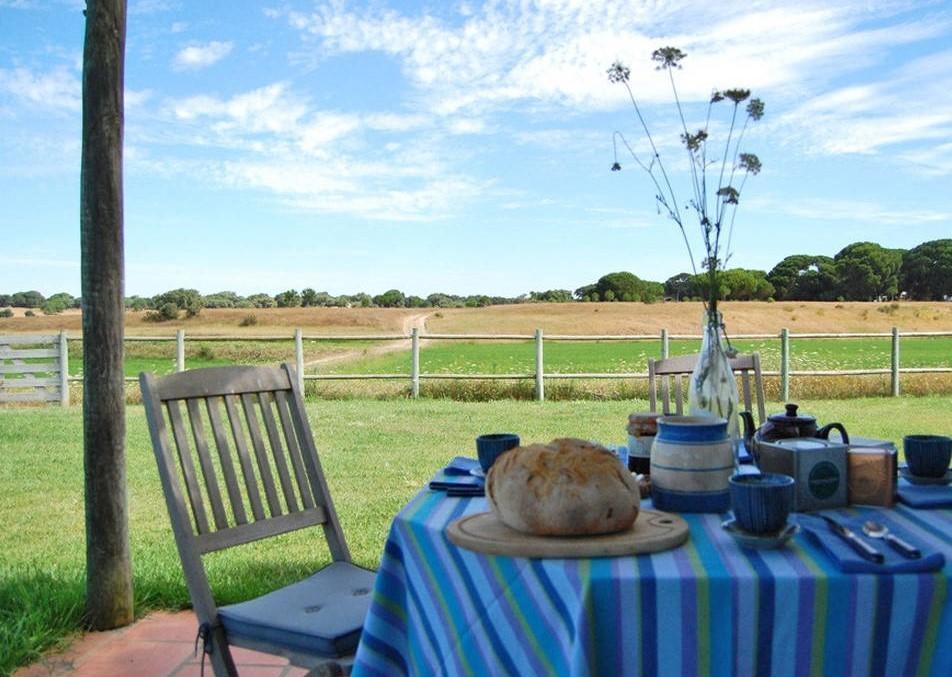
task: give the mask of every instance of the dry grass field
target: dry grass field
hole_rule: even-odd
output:
[[[126,312],[126,335],[153,336],[174,335],[177,329],[183,329],[188,333],[212,336],[232,335],[249,336],[291,333],[294,328],[301,327],[308,333],[321,334],[388,334],[401,333],[406,319],[421,314],[421,309],[351,308],[257,308],[253,309],[205,309],[196,317],[167,322],[152,322],[145,319],[146,312]],[[45,316],[38,312],[35,317],[24,317],[22,309],[15,309],[15,318],[0,319],[0,333],[36,333],[66,330],[72,336],[80,336],[82,319],[80,310],[70,310],[58,315]],[[253,326],[241,326],[241,321],[253,314],[258,322]]]
[[[480,308],[436,309],[330,308],[205,309],[197,317],[160,323],[146,321],[144,312],[129,312],[126,316],[126,332],[130,335],[170,335],[180,328],[191,334],[248,336],[289,333],[297,326],[311,334],[400,334],[414,317],[425,316],[427,331],[438,333],[531,333],[539,327],[547,334],[655,334],[665,327],[672,333],[695,334],[699,331],[702,310],[700,302],[650,304],[620,303],[523,304]],[[874,303],[762,302],[730,302],[722,305],[729,332],[733,334],[777,333],[784,326],[794,333],[885,332],[897,325],[902,331],[952,331],[952,303],[925,302]],[[66,330],[73,336],[81,335],[81,313],[75,309],[59,315],[24,317],[21,309],[14,318],[0,319],[0,333],[33,333]],[[239,326],[248,315],[256,316],[257,324],[249,327]]]
[[[428,331],[443,333],[531,333],[536,327],[548,334],[657,334],[663,328],[677,334],[699,334],[702,309],[700,302],[651,304],[619,303],[529,304],[476,309],[447,309],[430,316],[427,321]],[[735,334],[778,333],[783,326],[795,333],[883,332],[897,326],[904,331],[952,331],[952,303],[904,302],[900,303],[732,302],[722,304],[729,333]]]

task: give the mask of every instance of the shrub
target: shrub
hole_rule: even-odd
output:
[[[248,314],[243,317],[239,322],[239,326],[244,327],[254,326],[258,324],[258,317],[254,314]]]
[[[9,318],[14,316],[13,310],[10,308],[6,308],[2,310],[0,310],[0,318]]]
[[[143,318],[145,321],[154,322],[162,322],[177,319],[179,311],[176,304],[170,302],[162,304],[157,310],[147,312]]]
[[[28,317],[34,317],[35,315],[34,311],[32,309],[25,311],[25,316]]]
[[[195,354],[195,357],[204,360],[210,361],[215,359],[215,354],[211,347],[203,344],[198,349]]]

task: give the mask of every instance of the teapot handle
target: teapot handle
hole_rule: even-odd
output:
[[[743,438],[746,449],[753,459],[755,464],[759,464],[759,457],[754,440],[754,436],[757,429],[751,412],[747,411],[743,411],[738,413],[743,422]]]
[[[816,433],[816,437],[823,439],[829,439],[829,433],[834,429],[839,431],[841,435],[842,441],[845,444],[849,444],[849,436],[844,426],[841,423],[835,422],[826,425]]]

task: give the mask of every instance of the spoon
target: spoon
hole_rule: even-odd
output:
[[[863,533],[871,538],[882,539],[903,556],[909,559],[917,559],[921,558],[921,553],[918,549],[896,536],[890,533],[889,529],[883,524],[870,520],[864,523],[862,529]]]

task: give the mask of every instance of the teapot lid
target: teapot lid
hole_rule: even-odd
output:
[[[798,424],[804,424],[815,423],[816,418],[807,414],[797,415],[798,405],[794,403],[788,403],[785,405],[786,413],[781,413],[773,414],[768,417],[769,421],[777,423]]]

